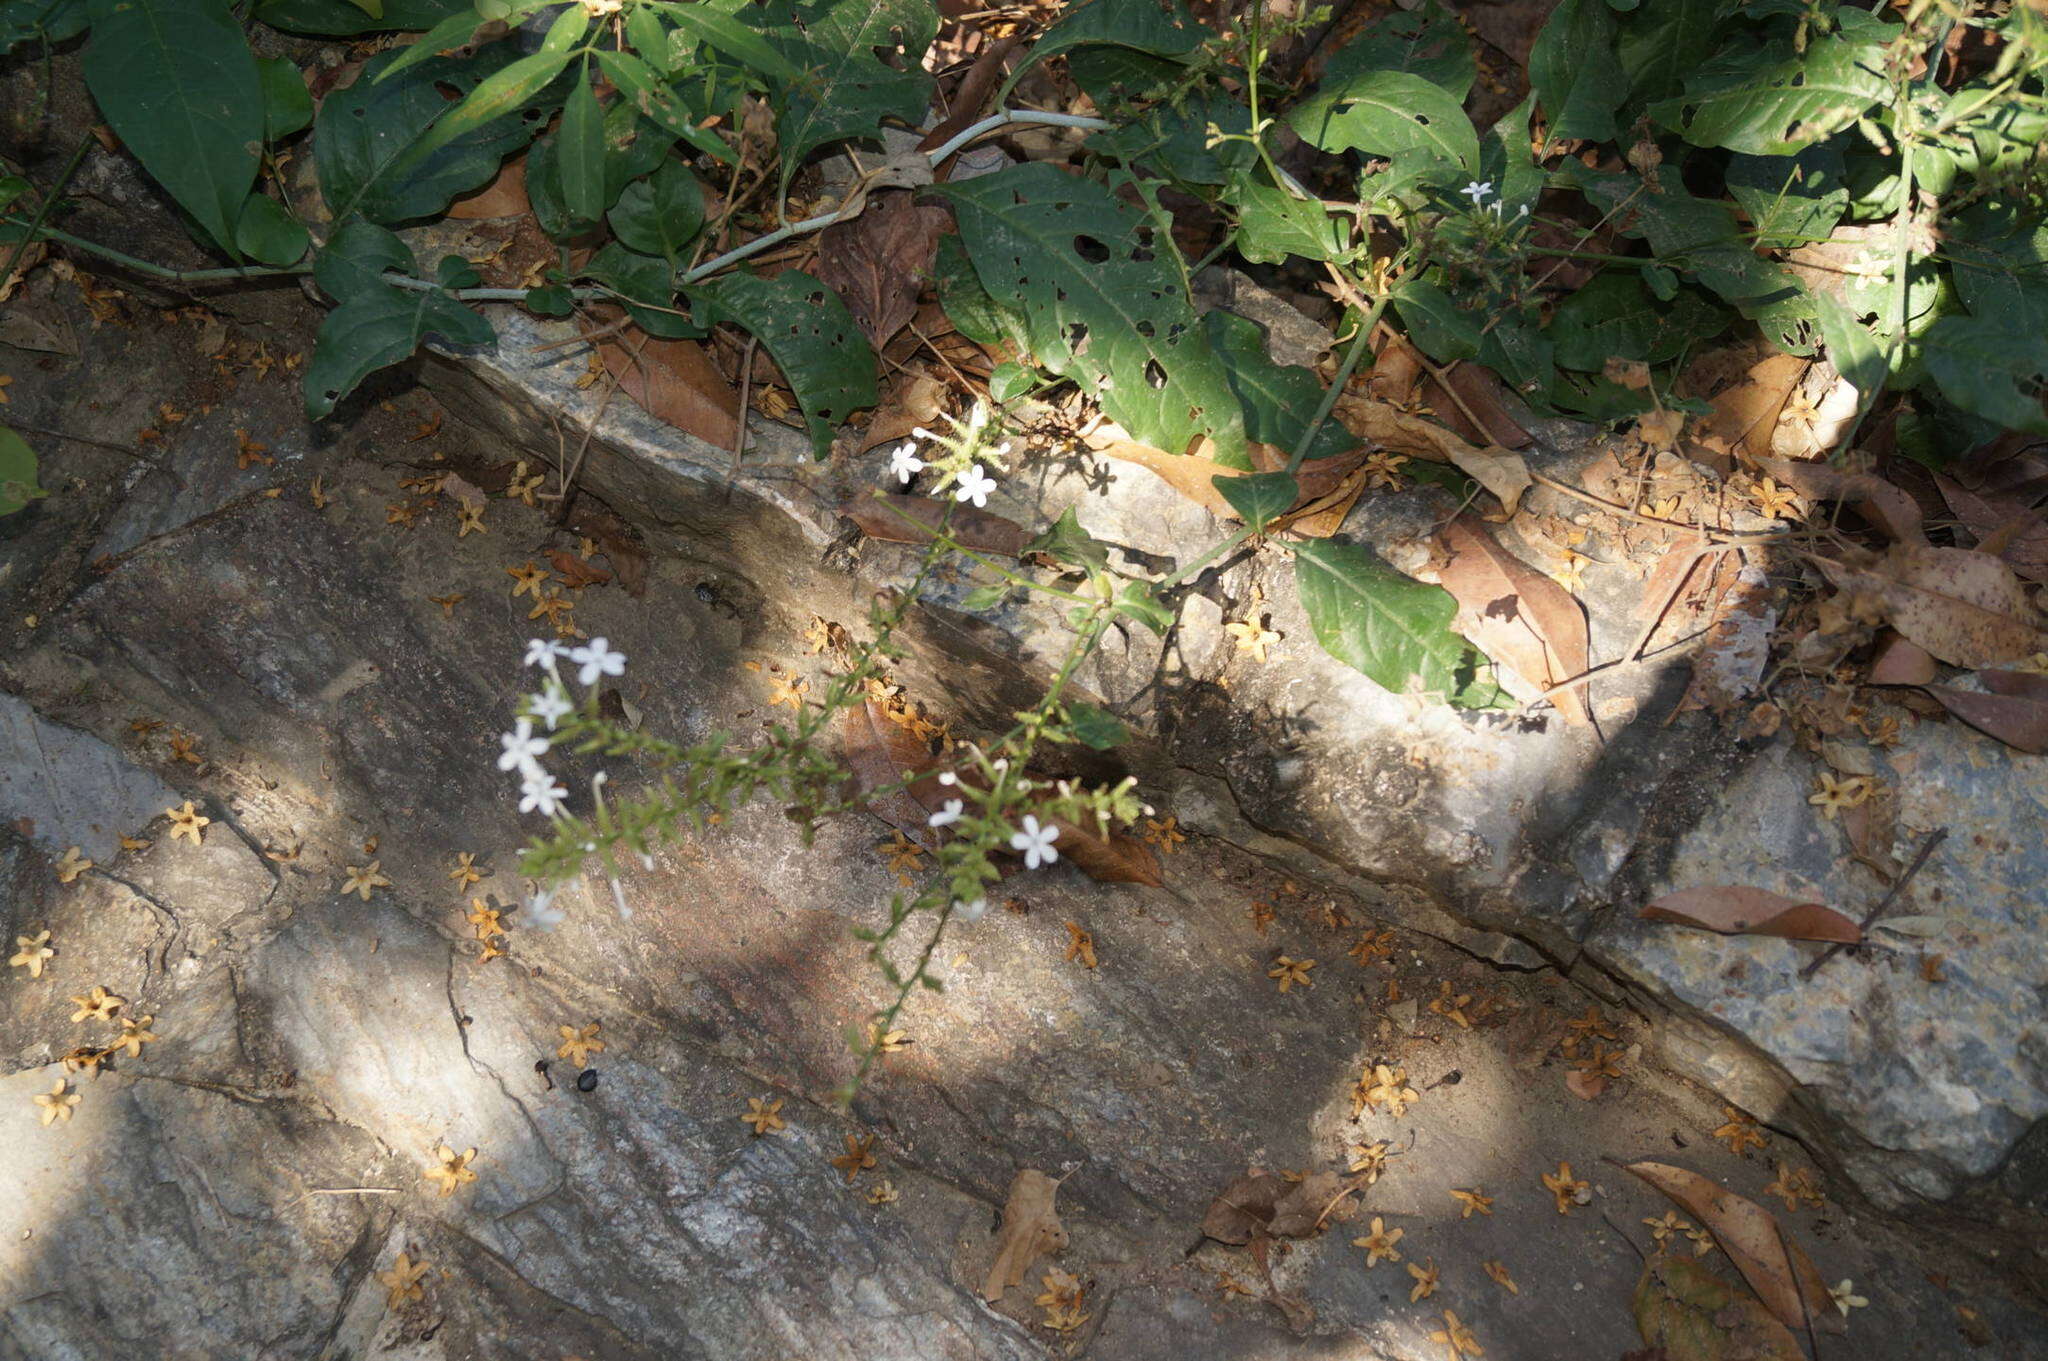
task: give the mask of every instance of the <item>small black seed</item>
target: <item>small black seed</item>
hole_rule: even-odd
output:
[[[576,1085],[579,1092],[587,1093],[593,1091],[597,1086],[599,1074],[595,1068],[586,1068],[580,1072],[576,1081]]]

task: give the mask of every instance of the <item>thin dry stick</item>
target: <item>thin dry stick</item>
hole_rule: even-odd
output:
[[[618,333],[634,324],[630,314],[592,331],[580,333],[564,339],[535,346],[528,353],[539,354],[581,343],[592,343]]]
[[[598,405],[586,424],[584,433],[572,462],[562,475],[562,489],[557,495],[558,503],[551,518],[554,525],[564,524],[571,503],[574,482],[597,430],[613,398],[621,386],[622,376],[608,374],[605,388]],[[643,334],[628,356],[632,368],[644,371],[639,355],[652,337]]]
[[[289,1209],[314,1196],[327,1195],[386,1194],[399,1194],[398,1188],[368,1187],[318,1188],[311,1189],[283,1207]]]
[[[736,417],[736,432],[732,458],[725,484],[725,494],[729,497],[742,460],[749,432],[749,414],[753,367],[758,338],[750,334],[741,362],[741,380]]]
[[[1945,827],[1930,833],[1923,842],[1914,860],[1885,896],[1860,922],[1860,931],[1866,933],[1901,895],[1926,862],[1934,850],[1949,834]],[[1800,971],[1802,981],[1810,980],[1825,963],[1850,946],[1836,942]]]

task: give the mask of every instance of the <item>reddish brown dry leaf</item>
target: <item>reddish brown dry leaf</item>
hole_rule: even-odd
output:
[[[1400,405],[1419,399],[1427,404],[1436,417],[1463,439],[1484,445],[1497,442],[1509,449],[1525,448],[1532,438],[1505,407],[1503,385],[1491,370],[1466,362],[1455,362],[1442,370],[1450,390],[1428,370],[1420,354],[1405,337],[1394,336],[1375,356],[1367,387],[1373,398]],[[1466,407],[1483,423],[1484,428],[1475,427]]]
[[[947,385],[920,367],[905,366],[896,372],[886,386],[873,416],[856,450],[863,453],[880,445],[894,442],[909,436],[915,428],[935,426],[946,399]]]
[[[1723,555],[1716,566],[1715,578],[1726,577],[1728,583],[1717,599],[1714,616],[1693,662],[1691,681],[1680,711],[1703,706],[1724,716],[1758,689],[1779,615],[1763,570],[1732,555]],[[1734,566],[1732,575],[1719,569]]]
[[[1740,381],[1712,397],[1713,414],[1705,419],[1706,431],[1755,461],[1772,457],[1772,438],[1779,414],[1792,390],[1802,381],[1812,361],[1796,356],[1773,352],[1754,364]]]
[[[1839,500],[1854,506],[1866,519],[1895,542],[1904,545],[1926,545],[1920,507],[1906,491],[1871,473],[1847,473],[1826,464],[1758,457],[1755,464],[1801,496],[1815,500]]]
[[[1946,503],[1957,519],[1983,542],[1998,534],[2003,539],[1997,546],[1997,554],[2014,567],[2015,571],[2033,581],[2048,581],[2048,521],[2023,502],[2007,498],[1979,495],[1947,476],[1936,473],[1933,478]]]
[[[1900,543],[1860,568],[1824,560],[1820,567],[1839,590],[1857,592],[1879,607],[1897,631],[1945,662],[1974,669],[1996,667],[2048,649],[2048,634],[2040,626],[2040,617],[2014,572],[1997,558],[1969,550]]]
[[[649,414],[718,448],[734,449],[737,439],[738,395],[696,341],[649,338],[644,341],[606,338],[596,345],[606,370],[618,380],[620,391]]]
[[[1159,858],[1150,847],[1136,838],[1113,831],[1106,836],[1098,835],[1093,827],[1084,827],[1059,819],[1050,819],[1050,824],[1059,828],[1056,850],[1092,879],[1106,883],[1135,883],[1158,887],[1164,883]]]
[[[1693,926],[1724,934],[1752,935],[1853,944],[1863,939],[1857,922],[1818,902],[1802,901],[1758,888],[1739,886],[1700,886],[1664,895],[1641,909],[1641,919]]]
[[[1809,1257],[1763,1206],[1722,1188],[1691,1170],[1647,1160],[1627,1165],[1627,1169],[1666,1195],[1710,1231],[1772,1314],[1789,1328],[1801,1333],[1809,1326],[1822,1331],[1841,1332],[1845,1327],[1832,1303],[1829,1292]]]
[[[1987,693],[1943,685],[1928,685],[1923,688],[1957,718],[2009,746],[2034,755],[2048,752],[2048,678],[2030,673],[1997,670],[1978,673]]]
[[[1521,456],[1498,446],[1476,448],[1448,430],[1382,402],[1348,392],[1339,397],[1333,413],[1354,434],[1383,449],[1457,466],[1498,498],[1506,511],[1512,514],[1532,480]]]
[[[1601,1073],[1573,1070],[1565,1074],[1565,1085],[1572,1094],[1586,1101],[1593,1101],[1605,1093],[1609,1079]]]
[[[891,189],[874,191],[860,215],[834,224],[820,233],[817,277],[835,290],[878,350],[911,320],[917,309],[917,300],[931,269],[939,237],[952,222],[947,209],[915,203],[910,190]]]
[[[890,542],[923,544],[929,540],[940,523],[945,523],[952,538],[971,550],[1018,558],[1031,537],[1020,525],[1001,516],[945,500],[897,494],[858,495],[840,504],[839,513],[850,519],[869,537]]]
[[[586,498],[579,498],[569,526],[580,535],[592,539],[607,558],[622,588],[633,598],[643,597],[647,587],[648,565],[645,550],[628,524],[617,516],[597,508]]]
[[[523,216],[530,211],[530,203],[525,185],[525,153],[507,159],[493,180],[483,187],[454,201],[446,213],[447,218],[459,220],[482,220]]]
[[[1223,465],[1207,456],[1211,446],[1206,439],[1198,441],[1190,453],[1176,455],[1130,440],[1121,428],[1105,422],[1092,431],[1086,441],[1094,451],[1112,459],[1139,464],[1158,475],[1182,495],[1221,518],[1236,519],[1236,512],[1215,486],[1215,479],[1245,475],[1244,470]],[[1364,451],[1308,462],[1296,474],[1300,494],[1294,507],[1274,525],[1306,537],[1326,537],[1334,532],[1364,489]],[[1289,451],[1250,441],[1246,447],[1257,472],[1281,471],[1289,460]]]
[[[1319,1229],[1325,1210],[1338,1198],[1342,1183],[1335,1173],[1319,1172],[1293,1184],[1272,1173],[1252,1170],[1233,1181],[1211,1204],[1200,1229],[1207,1238],[1239,1246],[1260,1237],[1307,1237]]]
[[[1454,627],[1489,656],[1512,670],[1537,693],[1584,673],[1589,667],[1589,630],[1582,607],[1562,586],[1509,553],[1475,517],[1465,513],[1444,526],[1440,537],[1447,554],[1439,569],[1440,582],[1460,604]],[[1582,687],[1555,695],[1553,702],[1566,722],[1590,726],[1591,719]]]
[[[568,588],[575,589],[608,583],[612,578],[611,573],[583,560],[565,549],[551,549],[545,554]]]
[[[853,796],[861,799],[872,813],[928,847],[936,843],[927,818],[942,805],[942,791],[927,743],[901,724],[894,722],[881,704],[869,699],[859,707],[843,711],[840,721],[843,755],[852,772]],[[889,789],[901,783],[908,772],[918,776],[904,789]]]
[[[1923,648],[1892,632],[1880,645],[1871,667],[1869,683],[1875,685],[1924,685],[1935,680],[1939,667],[1934,657]]]
[[[998,1302],[1007,1290],[1024,1280],[1033,1262],[1046,1253],[1059,1251],[1068,1244],[1068,1235],[1055,1211],[1055,1198],[1061,1182],[1038,1170],[1021,1169],[1013,1179],[1005,1203],[994,1258],[981,1290],[985,1301]]]

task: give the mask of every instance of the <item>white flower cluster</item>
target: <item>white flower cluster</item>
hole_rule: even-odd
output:
[[[1472,200],[1475,213],[1486,207],[1485,201],[1496,193],[1492,182],[1471,181],[1458,192]],[[1504,200],[1495,196],[1490,210],[1496,221],[1501,218],[1504,208]],[[1520,206],[1516,215],[1517,220],[1528,215],[1530,210],[1526,203]]]
[[[565,806],[567,790],[539,764],[539,758],[549,750],[552,739],[535,733],[532,722],[539,718],[550,731],[574,708],[558,668],[558,659],[565,657],[578,668],[577,681],[587,688],[604,676],[622,676],[627,659],[610,648],[606,638],[598,637],[572,650],[550,640],[531,640],[522,665],[543,667],[548,679],[540,691],[526,698],[525,715],[516,721],[513,731],[501,736],[500,770],[519,773],[522,783],[521,812],[538,812],[551,818]]]
[[[940,468],[945,474],[939,482],[942,490],[950,480],[954,500],[984,508],[997,485],[978,457],[987,438],[989,413],[985,404],[977,401],[966,422],[947,416],[959,433],[955,435],[941,435],[922,427],[913,428],[912,437],[891,450],[889,471],[900,485],[907,485],[915,475],[928,468]],[[1009,453],[1011,445],[1005,442],[986,453],[991,461]],[[930,461],[920,455],[919,439],[925,442],[925,452],[935,455]]]

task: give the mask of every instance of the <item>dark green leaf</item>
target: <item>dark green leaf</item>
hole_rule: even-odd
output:
[[[1261,177],[1241,172],[1234,176],[1223,200],[1238,212],[1237,250],[1247,259],[1257,264],[1282,264],[1292,255],[1319,262],[1340,260],[1349,252],[1349,224],[1330,215],[1319,200],[1301,199]]]
[[[2044,380],[2048,380],[2048,337],[2038,332],[2016,333],[2006,325],[1979,317],[1942,316],[1920,339],[1925,366],[1945,396],[1959,407],[2015,432],[2048,433],[2048,414],[2043,408]]]
[[[988,382],[990,400],[999,405],[1005,405],[1016,398],[1026,395],[1038,385],[1038,376],[1029,368],[1014,361],[1004,361],[991,371]]]
[[[476,312],[436,290],[403,289],[382,278],[384,268],[411,274],[417,267],[410,249],[387,230],[357,221],[338,230],[315,260],[315,280],[341,303],[322,323],[303,381],[308,417],[316,420],[325,416],[371,372],[409,357],[429,338],[438,337],[454,345],[487,345],[495,339],[491,325]]]
[[[618,86],[627,104],[651,122],[699,150],[729,164],[737,164],[737,152],[707,129],[701,128],[673,89],[647,64],[631,54],[602,51],[597,54],[601,68],[614,85]]]
[[[1181,271],[1167,257],[1175,249],[1150,219],[1121,202],[1105,188],[1036,162],[933,188],[952,205],[977,275],[995,303],[1023,316],[1030,349],[1044,368],[1079,383],[1136,439],[1172,453],[1185,452],[1197,435],[1213,439],[1216,460],[1246,467],[1242,415],[1223,369],[1199,330]]]
[[[557,135],[556,164],[565,206],[574,218],[594,223],[606,213],[604,114],[589,80],[579,79],[571,86]]]
[[[676,23],[679,28],[669,37],[670,47],[666,55],[672,69],[686,69],[681,61],[683,45],[701,43],[711,47],[761,75],[788,82],[800,79],[799,69],[763,35],[704,4],[679,4],[663,3],[653,7]]]
[[[1373,71],[1404,71],[1420,76],[1462,101],[1469,93],[1478,71],[1470,40],[1453,13],[1434,0],[1415,10],[1396,10],[1336,48],[1325,65],[1323,79],[1355,79]]]
[[[1804,56],[1759,42],[1735,45],[1708,59],[1686,82],[1685,93],[1653,105],[1652,116],[1699,146],[1717,146],[1757,155],[1790,155],[1847,127],[1890,92],[1884,69],[1885,46],[1898,27],[1874,21],[1834,34],[1810,37]]]
[[[1090,135],[1089,149],[1131,163],[1151,166],[1184,184],[1221,185],[1234,173],[1249,170],[1258,163],[1257,149],[1247,140],[1211,141],[1210,127],[1227,136],[1242,137],[1250,131],[1250,112],[1242,102],[1221,91],[1199,88],[1176,99],[1138,112],[1110,130]]]
[[[257,66],[264,107],[264,134],[267,141],[274,143],[309,126],[314,116],[313,104],[302,74],[298,67],[284,58],[257,58]]]
[[[957,234],[941,237],[934,261],[932,278],[943,310],[958,332],[978,344],[993,346],[1007,342],[1022,350],[1029,350],[1022,313],[1000,307],[983,286]]]
[[[1548,138],[1612,141],[1616,134],[1613,114],[1627,96],[1630,83],[1616,51],[1616,19],[1606,0],[1563,0],[1545,22],[1529,58],[1530,85],[1548,120]]]
[[[1850,198],[1842,149],[1830,143],[1803,148],[1796,157],[1735,155],[1730,160],[1726,173],[1727,190],[1749,215],[1758,246],[1787,248],[1827,239],[1848,208]]]
[[[670,31],[664,26],[651,3],[628,7],[624,17],[627,43],[646,64],[663,77],[673,76],[680,69],[673,59]]]
[[[238,251],[262,263],[275,266],[288,266],[302,258],[311,242],[307,228],[275,200],[256,192],[250,196],[238,217],[235,228],[235,245]]]
[[[408,161],[417,162],[520,111],[569,66],[570,54],[545,49],[517,59],[481,79],[461,101],[441,114],[406,152]],[[580,5],[567,6],[563,17],[582,12]]]
[[[1076,739],[1097,750],[1110,750],[1129,740],[1130,734],[1125,724],[1111,713],[1095,705],[1080,701],[1069,701],[1066,705],[1066,727]]]
[[[583,266],[582,273],[621,294],[634,322],[651,335],[673,339],[704,335],[704,327],[676,307],[674,270],[664,258],[636,253],[617,241],[604,246]]]
[[[1442,364],[1475,357],[1480,343],[1482,320],[1473,309],[1460,303],[1439,286],[1419,278],[1409,277],[1396,286],[1393,295],[1394,306],[1404,328],[1422,350]]]
[[[1815,294],[1817,320],[1828,351],[1828,357],[1842,377],[1846,378],[1866,399],[1873,398],[1885,383],[1889,369],[1886,357],[1876,340],[1858,317],[1839,301],[1827,294]]]
[[[43,493],[37,483],[37,459],[31,447],[12,429],[0,425],[0,516],[16,513]]]
[[[550,285],[528,290],[523,303],[531,311],[538,315],[554,317],[566,317],[572,315],[574,310],[573,298],[568,289],[560,285]]]
[[[728,275],[691,286],[687,293],[703,302],[717,319],[727,321],[754,334],[790,383],[806,419],[816,458],[827,454],[835,427],[857,410],[874,405],[877,399],[874,353],[838,295],[826,285],[800,270],[786,270],[771,280],[744,273]]]
[[[91,0],[92,35],[81,60],[85,79],[107,122],[144,167],[219,244],[232,245],[235,223],[254,183],[264,128],[264,100],[256,63],[237,22],[223,0]]]
[[[672,267],[678,264],[682,252],[698,234],[704,225],[704,199],[701,185],[688,169],[673,160],[664,162],[651,176],[632,182],[624,190],[607,218],[617,238],[629,248],[642,254],[663,256]]]
[[[1025,546],[1024,553],[1041,553],[1070,565],[1099,571],[1108,567],[1107,546],[1096,539],[1080,526],[1073,508],[1069,506],[1052,525]]]
[[[36,39],[53,44],[66,41],[84,31],[89,21],[89,0],[0,0],[0,56],[5,56],[19,44]]]
[[[1102,46],[1123,48],[1151,56],[1168,59],[1187,56],[1202,44],[1204,32],[1178,0],[1081,0],[1067,7],[1060,19],[1035,42],[1023,60],[1014,68],[997,98],[1001,101],[1033,65],[1074,49]]]
[[[439,214],[457,197],[492,180],[506,154],[526,144],[532,128],[518,116],[508,116],[477,128],[449,144],[422,155],[415,142],[450,105],[439,86],[469,91],[513,56],[512,47],[498,43],[467,59],[432,58],[381,84],[377,77],[401,55],[396,50],[373,57],[353,84],[324,98],[315,121],[314,150],[325,204],[337,223],[359,214],[373,222],[398,223]]]
[[[1530,123],[1534,104],[1533,93],[1497,120],[1482,136],[1480,178],[1496,187],[1503,220],[1514,220],[1525,206],[1532,212],[1544,187],[1544,173],[1534,160],[1531,145]]]
[[[1262,533],[1270,523],[1291,508],[1300,497],[1299,483],[1291,473],[1279,472],[1212,477],[1212,484],[1238,514],[1248,527]]]
[[[1255,322],[1217,307],[1203,313],[1203,325],[1212,349],[1225,368],[1227,379],[1241,406],[1246,433],[1250,439],[1279,448],[1291,456],[1325,394],[1325,386],[1310,368],[1278,364],[1268,355],[1264,328]],[[1326,420],[1320,427],[1304,459],[1311,461],[1348,454],[1358,443],[1338,421]]]
[[[1693,292],[1682,292],[1673,303],[1658,302],[1638,276],[1624,273],[1601,274],[1556,306],[1549,329],[1556,363],[1563,368],[1599,373],[1610,357],[1658,364],[1678,357],[1694,342],[1719,333],[1727,324],[1727,316]]]
[[[800,33],[781,36],[784,49],[801,74],[775,84],[776,127],[785,185],[812,150],[851,137],[879,137],[882,121],[892,119],[913,127],[922,121],[930,103],[933,82],[919,65],[937,30],[937,9],[923,0],[841,0]],[[900,47],[901,69],[885,65],[874,53]]]
[[[1617,46],[1622,70],[1628,74],[1630,99],[1637,102],[1658,99],[1681,90],[1685,77],[1697,68],[1704,54],[1712,50],[1712,42],[1731,7],[1725,0],[1660,0],[1633,10],[1621,22]]]
[[[1459,707],[1478,708],[1496,706],[1505,698],[1489,677],[1490,665],[1468,642],[1450,629],[1458,604],[1444,588],[1415,581],[1385,565],[1367,549],[1324,539],[1296,546],[1296,580],[1301,601],[1319,643],[1329,653],[1394,694],[1425,694]]]
[[[1970,209],[1954,220],[1944,245],[1957,292],[1966,309],[1974,316],[2037,334],[2048,333],[2048,230],[2034,214],[2023,214],[2005,204]]]
[[[1422,76],[1402,71],[1365,71],[1340,79],[1326,78],[1289,116],[1289,122],[1302,137],[1325,151],[1358,150],[1375,156],[1393,157],[1405,152],[1423,151],[1440,160],[1475,171],[1479,163],[1479,139],[1458,98]]]
[[[375,79],[388,81],[419,63],[469,45],[487,21],[466,5],[460,11],[441,20],[434,28],[400,51],[397,59],[382,67]],[[521,9],[531,10],[542,7],[539,3],[529,0]]]
[[[368,33],[430,30],[454,12],[473,12],[470,0],[383,0],[381,15],[373,15],[350,0],[266,0],[255,7],[253,17],[272,27],[295,33],[339,37]]]

